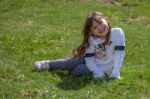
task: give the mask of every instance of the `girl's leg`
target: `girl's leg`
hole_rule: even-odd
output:
[[[80,64],[74,68],[71,73],[76,76],[81,76],[91,74],[93,73],[87,68],[88,67],[84,64]]]
[[[46,70],[56,70],[61,69],[65,70],[72,71],[74,67],[75,69],[75,67],[80,64],[84,64],[85,63],[84,58],[85,57],[80,57],[72,58],[74,57],[70,57],[68,58],[60,59],[52,60],[48,60],[36,61],[35,64],[35,68],[37,71]]]

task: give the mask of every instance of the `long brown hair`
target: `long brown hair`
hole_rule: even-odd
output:
[[[73,53],[74,57],[80,57],[84,55],[85,51],[85,50],[89,45],[88,41],[90,34],[89,36],[90,28],[93,24],[94,19],[96,21],[101,21],[97,19],[99,18],[96,18],[96,16],[100,16],[100,17],[105,19],[107,21],[109,28],[106,38],[106,42],[104,44],[106,45],[109,41],[109,37],[111,30],[111,26],[107,18],[108,17],[103,16],[103,14],[98,12],[92,12],[86,19],[84,26],[82,31],[83,39],[81,43],[77,48],[73,49]]]

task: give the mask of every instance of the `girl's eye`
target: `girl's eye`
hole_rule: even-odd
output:
[[[101,24],[104,22],[100,21],[97,23]]]

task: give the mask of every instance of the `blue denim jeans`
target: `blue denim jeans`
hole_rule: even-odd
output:
[[[50,60],[49,63],[49,70],[58,70],[59,69],[66,70],[70,72],[74,75],[79,76],[90,74],[92,73],[87,67],[85,64],[85,60],[84,57],[80,57],[72,58],[74,57],[70,57],[62,59]]]

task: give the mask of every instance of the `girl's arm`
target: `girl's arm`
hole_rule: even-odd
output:
[[[113,69],[112,74],[111,76],[118,79],[120,78],[120,71],[123,61],[125,52],[124,47],[125,49],[125,38],[123,30],[120,28],[117,29],[117,33],[118,35],[117,36],[115,48],[115,56],[114,65]]]
[[[94,78],[100,77],[104,76],[103,72],[102,72],[99,70],[98,69],[96,63],[95,65],[95,60],[94,56],[95,48],[93,42],[93,38],[92,35],[89,39],[89,46],[90,47],[86,48],[85,55],[85,63],[87,67],[93,74]]]

